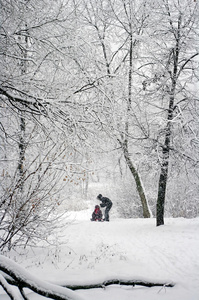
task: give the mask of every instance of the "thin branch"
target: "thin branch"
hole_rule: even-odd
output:
[[[179,76],[181,72],[190,61],[195,57],[199,55],[199,53],[194,53],[196,54],[193,54],[190,58],[186,60],[182,66],[180,68],[178,72],[178,76]]]

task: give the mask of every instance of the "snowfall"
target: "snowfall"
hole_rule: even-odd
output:
[[[85,300],[133,300],[199,300],[199,218],[192,219],[176,218],[165,218],[165,225],[157,227],[155,218],[147,219],[123,219],[110,215],[110,222],[90,222],[92,208],[82,211],[68,213],[67,221],[55,238],[52,244],[44,247],[32,247],[4,254],[7,257],[1,256],[0,260],[4,260],[5,265],[13,262],[15,267],[29,280],[35,281],[35,284],[59,291],[70,299]],[[154,283],[162,283],[164,286],[147,287],[139,285],[129,286],[113,284],[106,287],[72,291],[62,287],[73,284],[99,284],[111,279],[143,281]],[[27,298],[31,300],[42,300],[47,299],[26,289]],[[6,300],[10,299],[0,287],[0,300]],[[21,299],[17,288],[11,287],[19,299]],[[173,284],[173,287],[166,287],[167,284]]]

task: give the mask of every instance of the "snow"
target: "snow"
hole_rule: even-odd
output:
[[[31,275],[29,279],[35,280],[38,285],[56,289],[55,284],[61,285],[101,283],[110,279],[125,279],[164,283],[173,283],[175,287],[155,287],[149,288],[141,286],[132,287],[113,285],[101,289],[80,290],[70,293],[78,297],[89,300],[118,300],[128,300],[132,299],[141,300],[179,300],[199,300],[199,218],[191,219],[178,218],[174,219],[165,219],[165,225],[156,227],[156,219],[125,219],[111,218],[111,222],[90,222],[92,210],[83,211],[70,213],[67,221],[72,220],[61,229],[62,240],[48,247],[42,248],[32,248],[27,251],[23,250],[19,253],[13,252],[5,254],[18,263]],[[44,298],[27,290],[29,300],[43,300]],[[10,299],[0,287],[0,300],[6,300]]]
[[[22,267],[16,263],[12,261],[6,257],[0,255],[0,262],[1,266],[6,266],[10,271],[14,272],[16,278],[21,279],[25,282],[26,282],[27,286],[33,286],[37,290],[41,290],[44,292],[49,291],[53,293],[54,292],[63,297],[67,297],[67,299],[79,300],[83,300],[84,298],[77,295],[76,293],[69,289],[56,285],[50,283],[46,281],[44,281],[40,279],[35,275],[33,275]],[[16,300],[18,299],[16,296]]]

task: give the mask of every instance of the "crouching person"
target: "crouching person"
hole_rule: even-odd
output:
[[[95,209],[92,214],[92,218],[91,221],[103,221],[102,216],[102,212],[98,204],[97,206],[96,204]]]

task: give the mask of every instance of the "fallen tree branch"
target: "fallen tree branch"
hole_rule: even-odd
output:
[[[86,290],[91,289],[104,288],[107,286],[115,284],[119,285],[134,286],[138,285],[148,287],[160,286],[165,287],[174,287],[174,284],[172,283],[157,282],[153,282],[142,280],[135,280],[113,279],[109,279],[111,280],[107,280],[101,283],[84,284],[80,285],[81,284],[75,285],[76,284],[70,285],[66,284],[61,286],[70,289],[74,291],[79,290]],[[18,283],[12,278],[11,277],[5,276],[6,279],[8,283],[13,285],[17,286]]]
[[[2,287],[7,294],[10,298],[12,300],[17,300],[7,281],[6,280],[2,275],[1,273],[0,275],[0,286],[2,286]]]
[[[65,285],[61,286],[44,281],[39,279],[32,275],[23,268],[14,262],[4,256],[0,255],[0,269],[3,273],[3,277],[1,274],[2,283],[4,283],[4,288],[6,287],[5,291],[8,293],[11,290],[8,290],[8,284],[14,285],[18,287],[24,299],[26,298],[22,288],[29,288],[34,292],[40,295],[57,300],[83,300],[83,298],[76,294],[74,291],[82,289],[104,288],[110,285],[117,285],[134,286],[138,285],[139,286],[152,287],[156,286],[169,287],[173,287],[174,285],[173,283],[155,282],[151,282],[143,280],[133,280],[115,279],[107,280],[101,283],[96,283],[77,285]]]
[[[162,283],[145,281],[137,280],[130,280],[116,279],[112,279],[110,280],[105,281],[102,283],[91,284],[79,285],[63,285],[66,287],[72,290],[86,289],[101,288],[105,288],[106,286],[113,285],[118,285],[133,286],[137,286],[135,285],[148,287],[161,286],[168,287],[172,287],[175,285],[172,283]]]
[[[174,284],[172,283],[157,282],[153,282],[137,280],[131,280],[115,279],[111,279],[100,283],[89,284],[75,285],[63,285],[61,286],[72,290],[74,290],[73,291],[81,289],[86,290],[84,289],[103,288],[110,285],[116,285],[133,286],[138,286],[153,287],[157,286],[168,287],[174,287]],[[10,277],[6,277],[7,282],[10,284],[17,286],[17,282],[13,279]]]
[[[28,288],[34,292],[42,296],[43,296],[57,300],[83,300],[84,298],[80,296],[73,291],[65,287],[58,286],[39,279],[35,276],[31,275],[30,273],[20,266],[11,260],[6,257],[2,255],[0,255],[0,271],[2,271],[7,274],[13,278],[16,284],[14,285],[18,286],[18,288],[22,290],[22,288]],[[4,280],[4,284],[5,286],[5,282]]]

